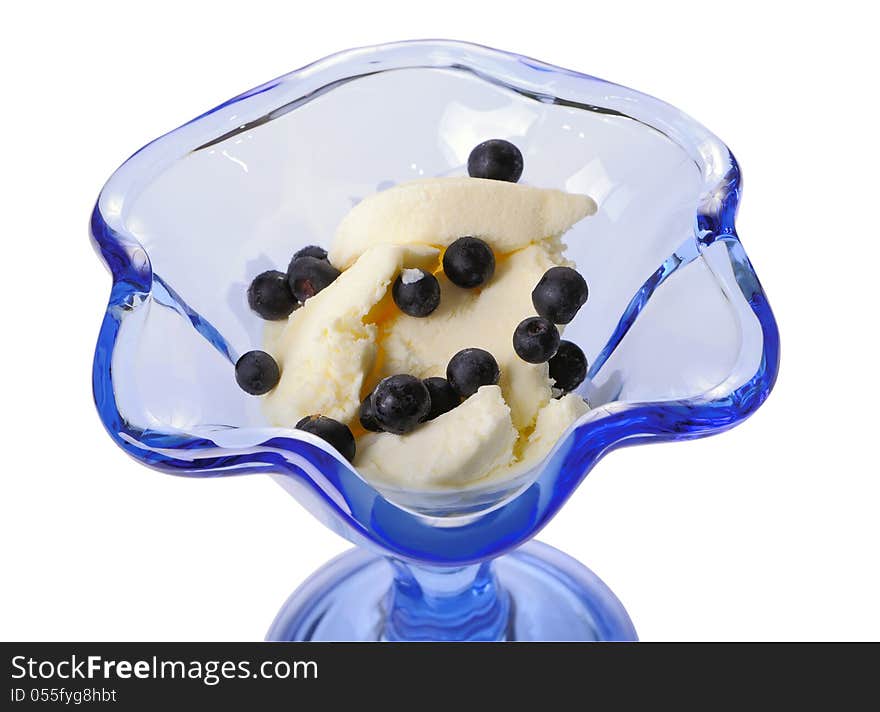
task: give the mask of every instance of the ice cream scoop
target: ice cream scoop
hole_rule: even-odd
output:
[[[347,268],[371,245],[386,243],[399,244],[426,244],[444,248],[462,236],[475,236],[483,239],[498,253],[509,253],[540,240],[558,236],[585,217],[596,213],[596,202],[588,196],[508,182],[468,177],[449,177],[411,181],[368,197],[352,209],[339,226],[329,253],[330,262],[341,269]]]

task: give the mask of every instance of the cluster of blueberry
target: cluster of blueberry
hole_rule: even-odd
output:
[[[475,347],[457,352],[448,363],[446,377],[433,377],[422,380],[407,374],[392,375],[383,379],[361,404],[359,418],[361,425],[368,431],[401,434],[409,433],[420,424],[431,420],[457,407],[463,399],[473,395],[481,386],[497,384],[500,376],[500,370],[494,357],[487,351]]]
[[[367,430],[374,432],[388,432],[400,435],[410,432],[417,426],[453,409],[461,403],[462,399],[474,394],[481,386],[496,384],[501,373],[494,358],[486,351],[474,348],[460,351],[451,359],[447,368],[447,378],[434,377],[421,380],[405,373],[384,378],[362,402],[359,414],[360,423]],[[314,415],[301,419],[294,427],[324,439],[347,459],[353,461],[356,450],[355,438],[347,425],[326,416]]]
[[[248,302],[251,309],[265,320],[284,320],[308,299],[322,290],[334,281],[340,275],[340,271],[331,265],[328,259],[326,250],[318,246],[310,245],[296,252],[290,262],[286,273],[275,270],[264,271],[252,281],[247,293]]]
[[[341,273],[328,261],[326,249],[311,244],[295,253],[286,272],[272,270],[261,273],[253,280],[247,292],[248,303],[251,309],[266,320],[284,320],[306,301],[332,283]],[[273,389],[280,379],[280,370],[274,358],[264,351],[256,350],[244,353],[236,363],[235,372],[237,382],[244,391],[252,395],[264,395]]]
[[[587,360],[581,349],[573,342],[561,340],[557,325],[570,323],[588,298],[588,288],[586,282],[578,272],[568,267],[558,266],[550,269],[545,273],[532,292],[532,302],[539,316],[524,319],[514,331],[513,346],[518,356],[529,363],[549,362],[549,371],[557,389],[564,393],[574,390],[586,378]]]

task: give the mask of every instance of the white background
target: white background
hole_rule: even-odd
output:
[[[877,461],[878,208],[877,27],[855,3],[838,2],[813,12],[807,3],[653,3],[453,2],[271,3],[251,2],[14,3],[3,10],[2,75],[0,310],[2,314],[0,514],[0,639],[259,640],[287,595],[314,569],[347,547],[268,479],[253,477],[197,481],[160,475],[128,459],[107,437],[94,410],[90,389],[91,357],[111,281],[87,240],[87,219],[100,187],[113,170],[139,146],[237,93],[339,49],[399,39],[438,37],[478,41],[606,78],[663,98],[694,116],[731,146],[745,170],[745,192],[738,229],[776,313],[783,343],[780,379],[768,403],[744,425],[714,439],[620,450],[603,460],[541,537],[593,568],[623,600],[643,640],[880,639],[880,468]]]

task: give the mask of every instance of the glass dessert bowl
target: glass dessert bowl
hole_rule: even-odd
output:
[[[197,476],[268,473],[328,527],[360,547],[327,565],[300,588],[283,607],[267,636],[273,640],[600,640],[636,638],[630,619],[613,594],[588,570],[558,551],[528,541],[549,521],[603,455],[621,445],[699,437],[728,429],[748,417],[767,397],[777,374],[779,346],[775,320],[733,226],[740,188],[739,168],[727,147],[695,121],[656,99],[600,80],[492,49],[452,42],[411,42],[346,51],[244,93],[144,147],[119,168],[104,187],[91,218],[91,234],[113,277],[113,288],[96,349],[93,377],[97,408],[112,439],[139,461],[170,474]],[[365,478],[335,449],[314,435],[272,423],[261,401],[237,386],[233,368],[243,353],[264,347],[266,324],[251,311],[246,294],[255,274],[285,267],[294,252],[310,244],[328,247],[338,225],[354,206],[373,194],[415,179],[467,175],[465,165],[474,146],[493,137],[509,140],[524,154],[523,184],[592,196],[598,210],[565,233],[566,254],[589,284],[589,299],[565,329],[564,338],[579,345],[589,363],[588,377],[574,392],[591,406],[535,466],[459,486],[417,487]],[[285,377],[297,379],[296,365],[285,363]]]

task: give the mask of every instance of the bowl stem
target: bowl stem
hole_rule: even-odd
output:
[[[388,595],[386,624],[383,638],[388,640],[427,641],[500,641],[505,639],[509,617],[510,601],[506,591],[500,586],[491,561],[460,567],[433,567],[410,564],[392,558],[391,562],[394,573],[393,583]]]

